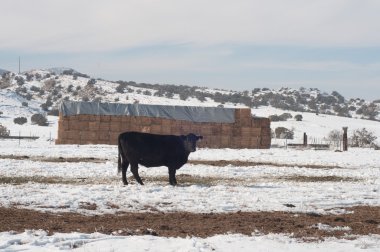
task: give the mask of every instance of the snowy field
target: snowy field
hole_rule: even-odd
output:
[[[337,152],[333,150],[305,150],[274,148],[266,150],[200,149],[190,155],[190,161],[209,160],[228,160],[232,163],[227,166],[188,163],[177,172],[178,187],[169,186],[167,168],[140,168],[140,175],[146,183],[141,187],[129,176],[130,186],[122,186],[121,176],[117,174],[117,146],[99,145],[56,145],[48,139],[56,138],[57,126],[57,117],[49,117],[50,127],[42,127],[29,124],[22,126],[13,124],[12,115],[30,116],[29,108],[22,108],[16,112],[15,106],[3,107],[4,114],[0,122],[10,129],[12,135],[40,136],[37,141],[0,140],[0,156],[5,157],[0,159],[0,177],[1,181],[12,179],[14,183],[0,182],[0,206],[22,208],[57,213],[65,212],[98,215],[119,211],[134,212],[168,212],[183,211],[199,213],[229,213],[239,211],[280,211],[325,214],[340,214],[346,212],[345,208],[353,206],[380,206],[380,152],[372,149],[358,149],[350,148],[348,152]],[[148,236],[127,236],[75,233],[47,235],[46,230],[27,230],[19,234],[11,231],[0,233],[0,251],[53,251],[69,249],[80,251],[251,251],[301,251],[380,251],[380,235],[349,237],[345,239],[328,238],[324,241],[304,243],[287,234],[257,234],[252,229],[252,237],[235,234],[227,234],[208,237],[169,238]],[[302,113],[304,119],[301,123],[294,120],[272,123],[272,129],[281,126],[295,129],[295,142],[300,142],[304,131],[311,137],[324,138],[331,130],[349,126],[349,133],[364,126],[380,138],[380,123],[366,120]],[[251,111],[258,116],[265,116],[287,112],[268,107]],[[94,162],[51,162],[60,158],[94,158]],[[96,209],[91,210],[81,207],[83,203],[96,204]],[[193,176],[197,182],[185,182],[189,176]],[[4,102],[11,104],[12,99],[3,96]],[[242,161],[248,164],[238,166],[234,161]],[[283,146],[283,140],[275,140],[278,145]],[[326,228],[321,222],[319,228]]]
[[[40,211],[81,213],[89,215],[111,213],[116,211],[137,212],[160,211],[164,212],[185,211],[199,213],[249,211],[276,211],[309,212],[321,214],[339,214],[345,212],[344,207],[363,205],[380,206],[380,152],[372,149],[351,149],[347,152],[335,152],[331,150],[303,150],[276,148],[266,150],[200,149],[190,155],[190,160],[235,160],[251,162],[249,166],[213,166],[202,164],[187,164],[177,171],[179,186],[173,187],[168,184],[167,167],[149,168],[140,167],[140,176],[146,180],[146,185],[140,186],[130,177],[131,185],[122,186],[120,175],[117,175],[117,146],[99,145],[56,145],[43,138],[36,141],[0,140],[0,155],[4,157],[12,155],[26,158],[2,158],[0,165],[0,178],[26,179],[30,182],[0,184],[0,206],[13,206]],[[228,251],[234,249],[251,252],[253,246],[259,251],[363,251],[377,251],[380,247],[380,236],[376,235],[359,237],[354,240],[328,238],[325,242],[312,243],[302,243],[287,235],[221,235],[205,238],[190,237],[186,238],[167,238],[148,236],[133,236],[129,237],[111,236],[95,233],[91,234],[75,233],[66,234],[58,233],[48,237],[45,231],[27,230],[20,234],[9,232],[0,233],[0,250],[10,251],[23,250],[48,251],[75,248],[79,251]],[[95,162],[49,162],[59,158],[95,158]],[[197,177],[199,184],[181,183],[181,179],[189,175]],[[82,203],[96,204],[95,210],[81,208]],[[43,183],[44,179],[55,181],[51,183]],[[284,204],[291,204],[296,207],[289,208]],[[265,163],[259,165],[253,163]]]

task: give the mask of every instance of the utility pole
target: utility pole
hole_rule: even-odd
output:
[[[19,55],[19,60],[18,64],[19,62],[18,66],[19,64],[19,69],[18,73],[20,74],[22,72],[20,71],[21,65],[21,60]]]

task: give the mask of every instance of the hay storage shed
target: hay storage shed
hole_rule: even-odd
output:
[[[59,109],[58,136],[56,140],[56,144],[107,144],[116,145],[119,134],[126,131],[134,131],[158,134],[167,134],[178,135],[192,133],[201,135],[205,138],[200,142],[199,147],[220,148],[269,148],[271,143],[270,130],[270,122],[268,118],[260,118],[252,117],[250,108],[231,108],[159,105],[82,102],[63,101]]]

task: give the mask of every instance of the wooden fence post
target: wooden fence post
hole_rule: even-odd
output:
[[[304,147],[307,147],[307,136],[306,132],[304,132],[303,139],[303,143]]]
[[[347,151],[348,149],[348,144],[347,135],[347,131],[348,127],[343,127],[343,132],[344,130],[343,137],[343,151]]]

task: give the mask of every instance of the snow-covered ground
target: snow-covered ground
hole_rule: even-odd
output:
[[[64,250],[81,251],[113,252],[130,251],[137,252],[144,251],[167,252],[187,251],[192,252],[208,252],[215,251],[226,252],[235,251],[248,252],[255,251],[259,252],[274,251],[284,251],[299,252],[306,251],[310,252],[319,251],[340,251],[345,252],[366,251],[370,252],[379,250],[380,245],[380,237],[375,235],[357,237],[357,239],[341,239],[329,238],[322,242],[314,242],[302,243],[291,237],[279,234],[259,235],[246,236],[234,234],[226,235],[218,235],[206,238],[189,237],[185,238],[167,238],[151,236],[113,236],[96,233],[91,234],[75,233],[64,234],[58,233],[48,237],[46,232],[38,230],[29,230],[19,234],[8,232],[0,233],[0,250],[9,251],[60,251]]]
[[[23,183],[18,185],[0,184],[0,204],[7,206],[17,204],[29,208],[42,210],[80,212],[91,214],[113,213],[115,209],[109,207],[110,203],[118,205],[120,211],[148,211],[153,208],[162,211],[222,212],[239,211],[290,211],[284,204],[296,205],[291,211],[304,212],[311,211],[321,213],[338,211],[340,207],[359,205],[380,205],[380,156],[377,151],[370,149],[351,149],[347,152],[281,149],[280,148],[264,150],[201,149],[189,156],[193,160],[218,160],[220,156],[225,160],[235,160],[255,162],[270,162],[277,165],[236,166],[232,165],[224,167],[188,164],[177,171],[177,176],[186,175],[198,176],[201,184],[183,184],[174,188],[167,184],[167,167],[151,168],[140,167],[141,178],[153,178],[164,177],[158,182],[147,182],[145,186],[132,185],[127,187],[122,186],[120,176],[116,175],[117,165],[117,146],[97,145],[99,146],[57,145],[51,144],[47,141],[21,142],[20,147],[17,140],[1,142],[0,155],[26,155],[37,160],[28,160],[3,159],[0,166],[1,177],[29,177],[33,182],[33,177],[72,179],[74,183],[62,184]],[[93,157],[107,160],[98,163],[90,162],[70,163],[37,161],[39,157]],[[80,202],[96,203],[97,210],[80,209]],[[299,182],[297,178],[305,176],[315,180]],[[322,177],[336,177],[333,181],[320,182]],[[201,182],[211,177],[215,183]],[[77,179],[89,182],[84,184],[75,183]]]
[[[72,179],[73,183],[49,184],[34,182],[15,184],[0,184],[0,205],[7,206],[17,204],[18,207],[53,212],[73,212],[87,214],[115,213],[115,208],[110,205],[118,205],[118,211],[166,211],[214,212],[255,211],[280,211],[328,213],[338,214],[344,212],[343,208],[356,205],[380,206],[380,153],[372,149],[350,149],[346,152],[303,150],[276,148],[266,150],[200,149],[190,155],[190,160],[236,160],[254,162],[269,162],[273,165],[231,166],[222,167],[187,164],[177,172],[177,177],[185,174],[199,177],[200,184],[183,183],[176,187],[169,186],[167,180],[167,168],[140,168],[141,178],[152,178],[143,187],[133,182],[130,186],[122,186],[120,175],[116,174],[117,146],[99,145],[55,145],[45,139],[34,141],[0,140],[0,155],[30,156],[29,160],[1,159],[0,170],[0,177],[29,178],[32,182],[36,178]],[[99,234],[87,234],[77,233],[48,235],[43,231],[27,231],[20,234],[9,232],[0,233],[0,250],[13,251],[19,250],[50,251],[75,248],[79,251],[228,251],[235,249],[242,251],[252,251],[252,247],[259,251],[353,251],[377,251],[380,247],[380,236],[376,235],[358,237],[354,240],[348,239],[328,239],[323,242],[303,243],[287,235],[219,235],[203,239],[195,237],[181,238],[164,238],[148,236],[140,236],[124,237]],[[76,163],[46,162],[47,158],[94,157],[105,162],[82,162]],[[96,205],[96,210],[83,209],[79,206],[84,202]],[[299,176],[312,178],[316,181],[298,181]],[[318,180],[325,177],[339,178],[333,181]],[[206,178],[213,178],[215,183],[208,183]],[[284,204],[293,204],[295,208],[288,208]],[[87,181],[83,183],[76,183],[75,180]]]
[[[10,129],[12,135],[31,135],[41,137],[37,141],[0,140],[0,155],[28,156],[30,159],[0,159],[0,178],[8,177],[30,179],[30,182],[12,184],[6,183],[0,184],[0,206],[18,205],[16,207],[53,212],[71,212],[87,214],[115,213],[115,209],[109,205],[117,205],[120,211],[140,212],[147,211],[232,212],[239,210],[246,211],[272,211],[315,212],[321,214],[338,214],[344,212],[343,208],[359,205],[380,206],[380,152],[372,149],[358,149],[350,148],[348,152],[336,152],[332,150],[305,150],[274,148],[266,150],[200,149],[190,155],[190,160],[235,160],[252,162],[251,166],[239,166],[232,164],[226,167],[186,164],[177,172],[179,187],[168,186],[167,168],[163,167],[147,169],[141,166],[140,173],[141,177],[148,180],[144,186],[137,185],[132,177],[130,186],[122,186],[121,176],[116,174],[117,166],[117,146],[99,145],[57,145],[48,140],[56,138],[57,128],[57,117],[48,117],[51,125],[47,127],[41,127],[28,123],[22,126],[13,124],[13,115],[27,116],[33,113],[33,103],[27,108],[19,106],[20,101],[15,101],[13,97],[1,95],[3,113],[0,123]],[[128,237],[76,233],[47,235],[45,231],[28,230],[20,234],[9,232],[0,233],[0,250],[9,251],[27,250],[32,251],[50,251],[75,248],[79,251],[227,251],[235,250],[248,251],[292,251],[378,251],[380,247],[380,235],[355,237],[358,239],[336,239],[330,238],[323,242],[303,243],[287,235],[276,234],[262,235],[253,232],[252,236],[226,234],[205,238],[190,237],[186,238],[164,238],[148,236],[134,236]],[[372,131],[380,138],[380,122],[306,113],[302,113],[304,119],[301,123],[291,119],[286,122],[272,123],[272,128],[283,126],[295,129],[295,142],[300,142],[304,131],[311,137],[323,138],[332,130],[348,125],[350,131],[364,127]],[[94,157],[105,162],[47,162],[46,158]],[[287,112],[270,108],[252,109],[252,113],[258,116],[265,116]],[[196,176],[200,183],[194,184],[180,182],[184,175]],[[84,202],[97,205],[95,210],[84,209],[79,206]],[[45,179],[54,179],[54,183],[41,183]],[[294,208],[285,207],[285,204],[293,204]],[[61,178],[67,183],[58,183]],[[253,163],[264,163],[259,166]]]

